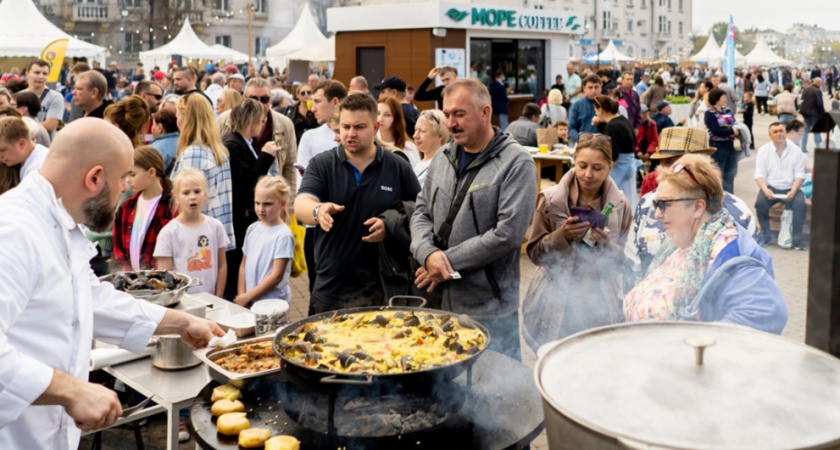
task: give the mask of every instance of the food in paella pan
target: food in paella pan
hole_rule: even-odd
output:
[[[230,401],[235,401],[241,397],[241,391],[237,388],[229,384],[226,384],[215,387],[213,391],[211,397],[211,402],[216,402],[223,399],[226,399]]]
[[[266,442],[271,436],[271,430],[263,428],[252,428],[243,430],[239,433],[238,440],[239,446],[243,448],[259,448],[264,446]]]
[[[280,435],[268,439],[265,443],[265,450],[300,450],[300,441],[294,437],[289,435]]]
[[[318,322],[307,323],[282,338],[278,344],[278,351],[291,361],[313,368],[343,373],[364,374],[394,374],[420,371],[453,364],[476,354],[487,345],[486,338],[482,331],[456,316],[445,314],[434,314],[423,311],[372,311],[333,316]]]
[[[280,367],[280,359],[273,351],[271,341],[265,341],[252,344],[244,344],[234,353],[229,354],[214,361],[215,364],[228,371],[242,374],[249,373],[255,373],[267,370],[276,369]]]
[[[231,436],[238,436],[239,433],[250,428],[250,423],[245,412],[232,412],[219,416],[216,423],[218,432],[224,435]]]
[[[166,291],[171,291],[180,288],[186,283],[185,280],[177,278],[173,272],[162,270],[150,270],[152,271],[129,272],[121,272],[113,275],[110,280],[117,290],[129,292],[143,290]]]

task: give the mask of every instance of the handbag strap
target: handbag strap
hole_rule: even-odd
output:
[[[442,223],[434,237],[436,246],[443,250],[448,249],[448,243],[452,230],[452,226],[473,181],[479,172],[479,168],[474,168],[473,170],[469,170],[465,179],[454,200],[451,205],[444,223]]]

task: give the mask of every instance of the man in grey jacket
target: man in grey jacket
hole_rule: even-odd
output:
[[[442,309],[469,315],[484,325],[492,335],[490,348],[515,358],[520,359],[520,342],[518,317],[520,270],[520,248],[535,207],[536,193],[536,170],[532,157],[512,138],[491,125],[491,99],[486,87],[475,79],[458,79],[443,90],[443,108],[453,139],[432,160],[411,221],[411,250],[415,258],[423,267],[417,270],[416,285],[421,288],[442,288]],[[468,189],[460,207],[452,207],[463,185]]]

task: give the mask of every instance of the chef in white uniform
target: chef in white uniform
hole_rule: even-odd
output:
[[[40,171],[31,174],[16,188],[0,196],[0,377],[0,449],[77,449],[81,432],[110,426],[122,413],[116,394],[100,385],[87,382],[90,349],[93,338],[141,353],[153,334],[179,334],[193,347],[204,347],[212,337],[225,334],[215,323],[180,312],[143,302],[98,281],[88,263],[97,251],[78,227],[81,223],[101,232],[111,223],[119,196],[126,188],[126,177],[133,167],[133,148],[128,138],[116,127],[100,119],[89,118],[76,120],[59,132]]]

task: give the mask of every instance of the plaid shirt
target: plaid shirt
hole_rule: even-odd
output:
[[[172,172],[172,178],[184,168],[191,167],[202,171],[207,179],[207,199],[202,209],[203,213],[220,221],[224,226],[231,243],[225,249],[229,251],[236,248],[232,218],[232,185],[229,158],[219,167],[211,150],[207,146],[191,145],[186,148],[177,160]]]
[[[116,212],[112,234],[113,252],[113,259],[121,270],[132,270],[129,251],[130,247],[132,228],[134,224],[136,210],[139,197],[143,191],[136,193],[120,205]],[[141,270],[152,269],[155,264],[153,253],[159,232],[176,214],[174,210],[174,201],[172,192],[164,188],[144,238],[139,259]]]

